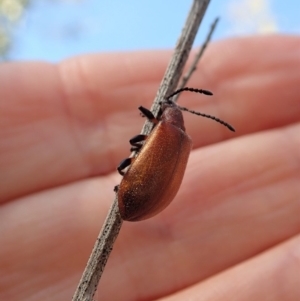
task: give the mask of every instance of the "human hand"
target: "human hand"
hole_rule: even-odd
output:
[[[188,86],[210,90],[215,94],[211,98],[191,93],[184,93],[179,100],[184,106],[221,118],[236,128],[235,135],[213,121],[185,114],[186,131],[192,138],[194,145],[182,185],[177,196],[168,208],[154,218],[138,223],[124,223],[103,275],[95,298],[100,300],[237,300],[241,301],[266,300],[300,300],[299,262],[300,258],[300,64],[300,37],[271,36],[232,39],[211,44]],[[170,52],[157,51],[115,54],[89,55],[70,59],[57,65],[38,62],[1,64],[0,69],[0,266],[0,300],[67,300],[71,299],[114,196],[113,187],[121,181],[115,169],[121,160],[129,155],[129,139],[139,133],[144,120],[139,116],[138,105],[150,107],[170,56]]]

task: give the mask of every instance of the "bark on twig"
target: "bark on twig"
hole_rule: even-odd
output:
[[[92,301],[100,279],[116,238],[120,230],[122,224],[122,220],[119,212],[117,199],[116,197],[113,203],[95,244],[81,279],[73,297],[72,301]],[[175,50],[164,76],[151,109],[154,114],[157,114],[159,110],[159,102],[174,90],[177,86],[189,54],[197,32],[210,0],[194,0],[186,22],[176,46]],[[142,131],[143,134],[149,134],[152,128],[152,124],[146,121]]]
[[[204,43],[202,45],[194,58],[194,60],[191,65],[189,69],[185,75],[183,77],[181,82],[177,88],[178,89],[185,87],[185,86],[191,77],[194,71],[195,72],[196,71],[198,63],[211,39],[213,33],[216,27],[219,20],[219,18],[216,18],[212,24],[209,32]],[[175,101],[175,103],[180,95],[179,93],[178,95],[177,95],[173,97],[173,101]]]

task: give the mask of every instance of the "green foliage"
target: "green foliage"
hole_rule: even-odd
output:
[[[29,0],[0,0],[0,58],[4,59],[7,55],[12,43],[11,41],[12,31],[13,28],[22,17],[24,13],[25,9],[29,5]]]

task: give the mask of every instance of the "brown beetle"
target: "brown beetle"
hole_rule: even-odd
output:
[[[124,176],[119,186],[114,187],[117,194],[120,214],[123,220],[132,221],[140,221],[151,217],[157,214],[169,205],[177,193],[181,184],[186,167],[188,159],[192,146],[191,138],[186,134],[184,124],[183,116],[181,111],[187,111],[194,114],[213,119],[234,131],[234,128],[225,122],[215,117],[190,110],[179,106],[169,98],[183,91],[190,91],[200,93],[207,95],[213,95],[210,91],[185,87],[174,92],[167,99],[161,103],[161,110],[156,119],[151,111],[141,106],[139,109],[155,126],[149,136],[143,135],[138,135],[130,139],[131,149],[138,152],[136,157],[124,159],[117,168],[120,174]],[[122,171],[129,166],[126,174]]]

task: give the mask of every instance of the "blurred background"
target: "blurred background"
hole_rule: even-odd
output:
[[[192,1],[182,0],[153,0],[149,1],[131,0],[121,1],[109,0],[105,1],[93,0],[0,0],[0,60],[44,60],[52,62],[59,61],[67,57],[84,53],[162,48],[173,48],[176,42],[190,7]],[[204,39],[213,21],[217,16],[221,18],[212,40],[239,35],[266,34],[277,32],[291,34],[300,34],[300,7],[298,1],[290,0],[211,0],[195,44],[200,45]]]

